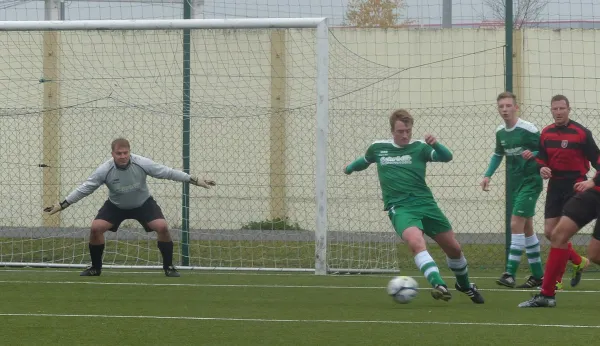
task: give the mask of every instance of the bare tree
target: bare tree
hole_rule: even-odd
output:
[[[550,0],[513,0],[513,27],[516,29],[520,29],[524,23],[528,22],[537,21],[548,4]],[[504,21],[505,19],[506,5],[506,0],[484,0],[484,3],[488,8],[493,19]]]
[[[359,27],[379,27],[383,28],[396,27],[400,27],[413,23],[407,20],[403,21],[400,20],[402,10],[406,7],[404,0],[349,0],[346,17],[348,25]]]

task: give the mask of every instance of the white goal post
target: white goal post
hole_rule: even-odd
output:
[[[321,28],[327,29],[327,25],[326,18],[252,18],[248,19],[181,19],[167,20],[163,19],[151,20],[84,20],[62,21],[0,21],[0,31],[55,31],[78,30],[172,30],[195,29],[258,29],[281,28]]]
[[[0,162],[12,172],[0,178],[0,191],[12,197],[0,201],[0,266],[82,267],[90,263],[87,246],[88,226],[107,195],[104,187],[54,217],[41,214],[42,207],[59,200],[84,181],[99,164],[110,157],[110,140],[122,136],[131,140],[133,152],[180,170],[205,175],[218,182],[212,190],[195,189],[173,182],[149,178],[150,189],[164,212],[176,244],[175,265],[182,269],[304,271],[322,275],[332,272],[394,272],[396,237],[389,229],[378,229],[377,236],[361,234],[361,226],[336,225],[336,244],[329,244],[328,177],[340,175],[341,168],[328,165],[328,155],[339,155],[331,146],[329,133],[333,128],[329,118],[331,94],[330,55],[332,44],[326,18],[260,19],[117,20],[0,22],[0,77],[9,82],[0,94],[6,104],[0,111],[1,137],[15,139],[0,150]],[[146,234],[136,222],[125,222],[117,233],[108,232],[103,266],[110,268],[160,268],[160,257],[153,234]],[[347,93],[342,74],[367,73],[364,61],[337,42],[338,88],[334,96],[341,100]],[[358,212],[339,201],[336,219]],[[372,187],[368,194],[379,208],[378,192]],[[358,190],[356,199],[366,195]],[[337,185],[344,192],[344,181]],[[337,200],[347,199],[342,192]],[[355,159],[344,154],[343,160]],[[362,154],[352,149],[353,156]]]

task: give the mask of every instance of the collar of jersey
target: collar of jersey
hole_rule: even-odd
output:
[[[391,143],[392,145],[397,148],[405,148],[410,145],[414,143],[420,141],[418,140],[411,139],[409,143],[405,146],[401,146],[395,143],[393,139],[392,138]]]
[[[517,128],[519,123],[522,121],[520,120],[522,119],[518,118],[516,123],[515,124],[512,128],[507,128],[505,125],[505,131],[510,132]]]
[[[116,163],[117,162],[114,162],[116,169],[121,170],[127,170],[128,168],[131,164],[131,160],[129,160],[127,164],[123,167],[118,166]]]
[[[571,121],[570,119],[563,125],[559,125],[555,124],[554,123],[555,127],[560,128],[566,128],[570,125]]]

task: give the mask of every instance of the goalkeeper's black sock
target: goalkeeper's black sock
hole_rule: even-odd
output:
[[[94,245],[90,243],[89,246],[90,255],[92,263],[92,267],[96,269],[101,270],[102,268],[102,257],[105,246],[105,244]]]
[[[173,242],[171,241],[167,242],[159,241],[158,240],[157,245],[161,253],[163,260],[163,269],[166,269],[172,266],[173,254]]]

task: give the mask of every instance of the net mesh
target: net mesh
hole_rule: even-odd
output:
[[[86,263],[86,228],[107,196],[104,188],[61,213],[60,220],[42,216],[39,210],[44,203],[63,198],[110,155],[109,142],[120,135],[130,139],[134,152],[175,168],[181,168],[182,118],[182,33],[178,31],[81,31],[73,32],[8,32],[3,34],[4,50],[1,70],[8,83],[5,114],[3,157],[17,173],[5,176],[4,190],[13,192],[16,198],[4,201],[3,211],[18,237],[3,241],[3,261],[20,262]],[[209,191],[194,189],[190,191],[191,265],[205,267],[310,268],[314,266],[315,174],[316,51],[314,30],[194,30],[191,53],[191,170],[218,180],[219,187]],[[502,63],[501,31],[481,31],[485,39],[476,38],[477,33],[461,33],[464,45],[459,52],[441,32],[350,30],[339,28],[331,30],[329,75],[330,115],[328,153],[328,193],[329,267],[345,269],[392,269],[398,267],[397,238],[386,219],[374,170],[348,177],[340,173],[345,163],[361,155],[372,140],[388,138],[387,115],[404,98],[419,120],[416,133],[433,132],[460,154],[451,166],[436,165],[430,170],[431,183],[441,204],[468,239],[481,239],[488,231],[473,226],[478,195],[473,186],[479,172],[466,168],[476,162],[483,166],[489,154],[477,151],[480,141],[471,137],[487,106],[482,100],[502,86]],[[154,265],[161,260],[153,240],[134,221],[124,223],[118,234],[109,233],[105,264]],[[181,187],[165,180],[150,180],[151,188],[178,238],[181,221]],[[502,208],[490,215],[501,230]],[[457,82],[462,86],[450,94],[444,90]],[[415,37],[427,34],[428,40],[415,41]],[[14,156],[24,145],[29,152]],[[455,120],[461,116],[470,128]]]
[[[298,17],[328,16],[330,25],[328,183],[328,265],[332,270],[413,267],[411,256],[392,230],[383,208],[374,168],[347,177],[340,172],[345,164],[362,154],[373,140],[389,138],[387,117],[394,108],[407,108],[416,116],[415,138],[432,132],[455,153],[452,163],[429,165],[428,182],[464,247],[471,266],[500,268],[504,265],[505,223],[504,164],[497,170],[490,193],[482,193],[478,186],[494,146],[494,130],[501,122],[494,107],[495,96],[504,89],[505,39],[501,1],[452,1],[452,29],[441,29],[444,10],[441,1],[403,1],[399,19],[408,26],[388,29],[353,27],[347,20],[347,1],[307,1],[194,1],[193,18]],[[0,157],[3,173],[0,189],[5,197],[0,202],[0,262],[79,264],[88,263],[87,238],[89,224],[107,195],[103,188],[64,212],[59,219],[45,218],[39,210],[49,201],[63,198],[110,155],[109,143],[118,135],[131,139],[134,152],[175,168],[182,169],[182,31],[153,31],[1,32],[0,77],[5,82],[2,91]],[[217,180],[219,186],[211,191],[190,189],[190,265],[208,267],[314,268],[316,71],[314,30],[193,30],[191,57],[191,171]],[[584,0],[565,3],[548,0],[539,12],[523,11],[515,4],[516,18],[514,77],[522,117],[541,128],[550,123],[549,98],[560,92],[571,99],[573,117],[596,133],[598,122],[598,64],[594,57],[598,40],[597,3]],[[93,2],[71,1],[62,3],[60,19],[182,19],[183,3],[166,1],[128,2]],[[117,233],[107,233],[106,264],[133,265],[160,265],[160,257],[153,234],[148,235],[132,220]],[[176,252],[180,254],[181,185],[173,182],[150,179],[150,186],[173,230]],[[0,20],[44,20],[44,2],[4,1],[0,7]],[[547,248],[543,235],[543,192],[533,226]],[[588,226],[573,241],[578,246],[586,245],[592,228]],[[444,260],[437,247],[430,247],[436,260]]]

